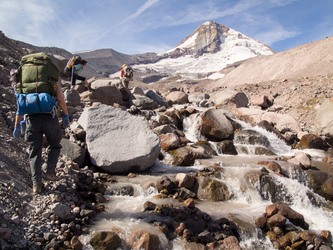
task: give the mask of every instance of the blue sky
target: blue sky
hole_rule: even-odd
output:
[[[227,26],[267,45],[277,52],[283,51],[297,46],[319,40],[329,36],[333,36],[333,0],[191,0],[124,0],[120,1],[110,0],[15,0],[0,0],[0,29],[8,37],[39,46],[53,46],[63,48],[71,52],[109,48],[125,54],[132,54],[150,52],[164,52],[176,46],[186,37],[192,34],[197,27],[207,21],[214,21]]]

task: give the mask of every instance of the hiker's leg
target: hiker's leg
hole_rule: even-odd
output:
[[[62,132],[61,127],[58,120],[58,117],[56,117],[52,118],[50,115],[50,119],[45,123],[45,128],[44,132],[46,136],[49,146],[47,150],[47,173],[55,173],[55,169],[61,149],[62,147],[60,143],[62,138]]]
[[[76,82],[76,80],[78,76],[77,74],[73,74],[72,76],[72,80],[71,85],[74,86],[75,86]]]
[[[31,167],[32,181],[34,186],[43,184],[42,183],[42,179],[41,160],[42,154],[43,138],[43,134],[41,130],[42,123],[36,115],[31,115],[26,117],[26,128],[25,139],[28,144],[29,157],[30,167]]]
[[[127,88],[129,87],[129,81],[126,81],[125,79],[124,83],[124,87]]]

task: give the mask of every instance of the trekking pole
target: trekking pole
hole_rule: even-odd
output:
[[[73,81],[74,67],[74,62],[72,66],[71,80],[71,87],[73,87]]]

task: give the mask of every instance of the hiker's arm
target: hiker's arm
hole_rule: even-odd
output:
[[[57,81],[56,88],[56,97],[59,105],[65,115],[68,115],[68,112],[66,102],[65,102],[63,94],[61,89]]]

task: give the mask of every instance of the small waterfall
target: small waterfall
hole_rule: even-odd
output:
[[[265,139],[267,139],[267,145],[266,143],[260,144],[244,144],[244,142],[240,142],[234,141],[234,144],[236,148],[239,153],[247,152],[250,154],[256,154],[255,151],[256,147],[261,146],[262,146],[266,148],[272,152],[277,155],[292,155],[292,151],[290,146],[286,144],[286,142],[282,140],[275,134],[271,132],[270,132],[263,128],[258,126],[253,127],[250,125],[242,121],[235,119],[234,120],[234,121],[241,125],[244,131],[254,131],[258,133],[259,135],[263,136],[262,139],[265,143]],[[245,150],[241,150],[240,147],[245,148]]]
[[[277,155],[292,155],[292,151],[290,146],[286,144],[287,143],[277,137],[277,135],[268,131],[263,128],[257,126],[253,127],[247,123],[236,119],[233,120],[242,126],[243,130],[252,130],[257,132],[262,135],[268,139],[267,149]],[[196,142],[201,140],[205,141],[208,139],[200,133],[199,128],[201,117],[199,113],[184,118],[183,124],[185,136],[192,142]],[[258,145],[242,144],[241,145],[242,148],[245,148],[245,151],[240,149],[240,144],[233,142],[239,154],[245,153],[255,155],[255,150]],[[210,142],[213,148],[219,155],[224,153],[219,150],[216,142]]]
[[[199,129],[201,118],[201,117],[200,113],[196,113],[184,118],[183,123],[183,131],[187,139],[188,139],[193,142],[198,142],[196,141],[203,140],[203,141],[208,140],[200,133]]]

